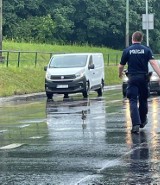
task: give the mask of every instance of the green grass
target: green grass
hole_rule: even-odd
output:
[[[34,61],[35,54],[31,54],[25,53],[21,54],[21,63],[19,69],[17,66],[17,53],[13,53],[9,55],[9,65],[10,66],[6,67],[6,61],[4,64],[0,64],[0,96],[8,96],[20,94],[26,94],[36,92],[40,92],[44,91],[44,80],[45,76],[44,67],[48,62],[51,55],[42,53],[38,55],[38,63],[35,68]],[[120,55],[122,51],[119,51],[103,47],[91,47],[87,45],[83,46],[72,45],[48,45],[44,44],[24,43],[18,43],[6,41],[3,44],[3,50],[22,51],[40,52],[53,53],[61,52],[65,53],[76,52],[99,52],[103,53],[105,62],[105,85],[109,85],[118,84],[122,82],[118,77],[118,69],[115,65],[116,54]],[[113,61],[113,66],[107,66],[108,60],[108,53],[110,56],[110,60]],[[6,59],[6,53],[3,53],[3,55]]]
[[[26,94],[36,92],[40,92],[44,91],[44,79],[45,75],[44,71],[40,68],[34,68],[26,67],[20,68],[10,67],[8,68],[1,68],[0,79],[0,96],[8,96],[22,94]]]
[[[28,65],[33,65],[34,67],[35,57],[35,52],[38,52],[37,56],[38,64],[39,65],[48,62],[51,53],[70,53],[75,52],[73,53],[80,52],[99,52],[103,53],[104,58],[106,66],[108,63],[108,62],[113,64],[114,66],[118,60],[118,62],[119,62],[122,51],[110,49],[111,48],[99,47],[93,47],[86,45],[82,46],[74,45],[48,45],[44,44],[24,43],[18,43],[6,41],[3,44],[3,50],[5,50],[6,52],[3,52],[3,57],[4,55],[6,61],[7,57],[7,52],[8,51],[12,51],[13,52],[9,52],[9,65],[14,66],[12,65],[17,66],[17,63],[19,51],[23,51],[24,52],[20,54],[20,60],[22,61],[20,64],[20,66],[27,64]],[[28,52],[32,52],[33,53],[28,53]]]

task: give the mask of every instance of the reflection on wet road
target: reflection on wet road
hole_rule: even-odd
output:
[[[160,141],[159,112],[160,108],[159,101],[159,97],[151,96],[149,100],[149,122],[144,129],[141,129],[140,135],[130,134],[131,124],[129,114],[129,105],[127,100],[122,100],[122,96],[120,90],[112,90],[104,93],[104,97],[96,97],[92,96],[88,99],[84,100],[77,96],[73,97],[69,101],[64,101],[60,98],[54,99],[54,102],[48,102],[44,99],[39,99],[36,101],[24,101],[5,103],[0,103],[0,184],[15,185],[47,185],[92,185],[125,184],[160,184],[159,170],[160,160]]]

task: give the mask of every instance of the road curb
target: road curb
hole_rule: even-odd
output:
[[[46,96],[45,92],[41,92],[39,93],[34,93],[30,94],[18,95],[7,97],[1,97],[0,99],[0,103],[12,101],[23,101],[21,100],[26,101],[27,101],[37,98],[35,99],[40,98],[46,97]]]
[[[14,101],[20,101],[24,100],[22,101],[27,101],[40,98],[46,97],[46,96],[45,92],[41,92],[37,93],[28,94],[20,95],[16,95],[8,97],[0,97],[0,103]],[[104,91],[109,90],[120,89],[121,87],[121,85],[114,85],[110,86],[106,86],[104,87]]]

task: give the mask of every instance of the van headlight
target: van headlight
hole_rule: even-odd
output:
[[[48,71],[46,74],[46,78],[47,80],[51,80],[51,75]]]
[[[80,71],[77,73],[75,75],[76,78],[82,78],[84,75],[84,70]]]

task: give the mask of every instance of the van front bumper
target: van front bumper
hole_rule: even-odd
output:
[[[83,92],[85,90],[86,84],[86,79],[87,78],[84,77],[80,78],[72,80],[62,81],[64,80],[52,81],[45,79],[45,88],[46,92],[51,93],[63,94],[66,93],[74,93]]]

